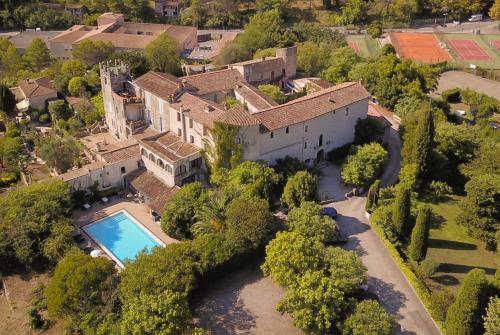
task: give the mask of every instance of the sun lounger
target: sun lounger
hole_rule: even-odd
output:
[[[86,209],[90,209],[91,207],[91,205],[87,203],[86,203],[82,206]]]
[[[102,197],[104,198],[101,198],[101,201],[104,203],[106,203],[110,200],[106,197]]]

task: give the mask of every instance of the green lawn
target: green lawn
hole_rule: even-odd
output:
[[[432,278],[434,283],[441,287],[447,287],[450,291],[455,292],[467,272],[474,268],[483,268],[491,279],[496,269],[500,266],[500,258],[496,253],[492,252],[486,251],[483,243],[469,236],[466,229],[455,222],[461,211],[459,203],[460,197],[453,197],[453,199],[445,202],[429,204],[440,220],[432,225],[430,230],[429,245],[427,256],[441,263],[439,270]]]
[[[380,48],[378,43],[376,39],[372,39],[370,36],[364,35],[349,35],[347,36],[346,37],[347,41],[351,41],[356,43],[358,45],[360,52],[361,56],[366,57],[375,56],[378,51]]]

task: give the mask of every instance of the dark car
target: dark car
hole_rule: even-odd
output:
[[[336,209],[331,207],[324,207],[322,210],[322,214],[328,216],[333,219],[336,219],[338,214],[337,213]]]

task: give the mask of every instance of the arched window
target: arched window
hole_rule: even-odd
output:
[[[164,168],[164,162],[160,159],[158,157],[157,161],[157,165],[162,168]]]
[[[155,159],[155,156],[151,153],[149,153],[149,160],[153,161],[154,163]]]
[[[145,150],[147,149],[141,148],[141,155],[145,157],[147,157],[148,156],[148,152]]]
[[[319,146],[320,148],[323,144],[323,137],[322,133],[319,137]]]
[[[165,171],[166,169],[167,173],[172,174],[173,170],[172,172],[172,168],[169,164],[165,164]]]
[[[184,164],[180,166],[180,173],[183,174],[187,172],[186,166]]]

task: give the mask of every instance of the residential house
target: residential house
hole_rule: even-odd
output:
[[[18,86],[11,88],[12,91],[16,99],[16,107],[21,112],[25,112],[31,107],[40,110],[44,110],[48,102],[52,100],[57,100],[57,91],[50,80],[45,77],[34,79],[25,79],[18,82]]]

